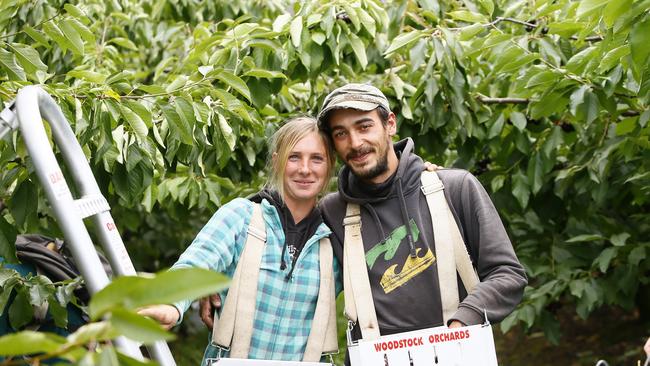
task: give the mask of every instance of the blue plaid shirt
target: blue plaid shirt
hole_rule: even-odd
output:
[[[285,278],[290,268],[280,271],[280,259],[285,238],[279,215],[275,207],[264,199],[261,204],[267,231],[267,240],[260,269],[253,334],[248,358],[255,359],[301,361],[306,346],[318,297],[320,277],[319,262],[319,239],[329,236],[332,231],[322,222],[312,237],[308,239],[296,262],[291,281]],[[222,206],[202,229],[192,243],[171,268],[198,267],[205,268],[233,276],[247,236],[247,229],[251,218],[253,203],[246,199],[238,198]],[[336,294],[341,291],[341,275],[338,261],[334,259],[334,275],[336,279]],[[215,357],[218,350],[209,343],[204,356],[203,365],[207,358]],[[191,300],[173,304],[183,313],[190,306]],[[291,263],[289,253],[285,253],[285,263]],[[221,295],[224,302],[226,292]]]

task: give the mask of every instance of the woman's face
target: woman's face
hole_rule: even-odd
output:
[[[309,134],[299,141],[288,154],[283,180],[286,201],[296,203],[311,203],[315,204],[317,197],[324,185],[328,169],[328,161],[325,146],[317,131]]]

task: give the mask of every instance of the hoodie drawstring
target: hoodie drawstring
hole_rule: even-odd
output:
[[[398,197],[400,204],[400,209],[404,223],[407,233],[407,240],[409,245],[410,251],[410,256],[415,259],[416,253],[412,230],[409,219],[405,199],[403,193],[402,181],[402,177],[398,175],[397,179],[397,183]]]

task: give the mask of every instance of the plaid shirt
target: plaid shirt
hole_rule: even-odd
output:
[[[267,230],[267,240],[260,267],[256,308],[249,358],[254,359],[301,361],[306,346],[318,297],[320,277],[319,262],[319,239],[328,236],[332,231],[322,222],[312,237],[308,239],[296,262],[291,281],[285,278],[290,269],[289,265],[284,271],[280,270],[280,262],[285,236],[277,210],[268,201],[262,200],[262,211]],[[238,198],[221,207],[203,228],[172,268],[197,267],[206,268],[223,273],[232,278],[247,237],[247,229],[251,219],[253,203],[246,199]],[[334,259],[334,274],[336,281],[336,294],[341,291],[341,275],[338,261]],[[209,344],[205,353],[203,363],[209,358],[217,356],[217,349]],[[173,304],[183,313],[190,306],[191,300]],[[288,253],[285,253],[285,263],[292,263]],[[227,292],[222,294],[223,301]]]

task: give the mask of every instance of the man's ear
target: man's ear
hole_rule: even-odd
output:
[[[397,125],[395,113],[391,112],[390,111],[386,124],[386,128],[389,136],[393,137],[396,133],[396,123]]]

